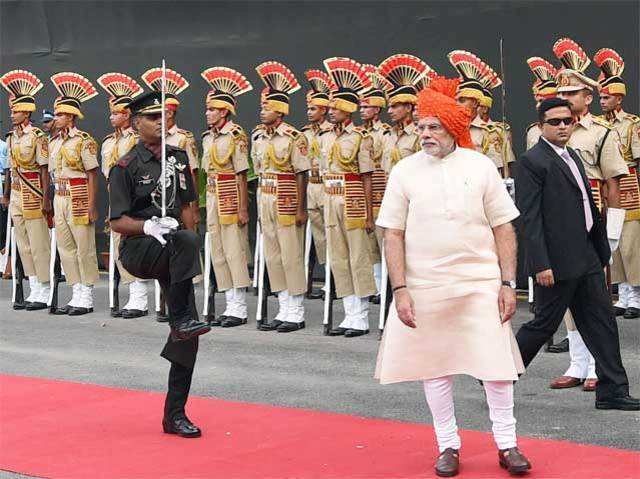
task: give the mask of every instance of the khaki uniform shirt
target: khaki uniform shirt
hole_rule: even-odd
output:
[[[321,149],[322,153],[321,170],[325,173],[333,174],[356,173],[369,173],[374,170],[373,155],[373,141],[363,128],[357,127],[350,121],[346,126],[338,125],[334,125],[332,129],[321,134]],[[337,158],[333,153],[339,155]]]
[[[49,147],[49,171],[57,178],[87,178],[86,171],[92,170],[99,167],[97,156],[97,145],[95,141],[89,134],[74,127],[66,131],[62,131],[50,140]]]
[[[607,119],[618,133],[622,144],[622,151],[624,159],[636,166],[640,157],[640,117],[625,112],[621,110],[607,116]]]
[[[311,171],[314,176],[320,175],[321,152],[320,145],[320,139],[319,137],[321,133],[328,131],[333,127],[331,123],[326,120],[320,123],[309,124],[303,127],[301,131],[303,132],[307,140],[309,147],[309,152],[308,156],[310,163]]]
[[[117,130],[103,139],[101,150],[102,166],[103,175],[108,179],[111,168],[115,165],[117,161],[134,147],[138,140],[138,136],[131,126],[123,130]]]
[[[526,137],[526,150],[528,150],[537,144],[541,135],[541,128],[537,122],[532,124],[527,128]]]
[[[308,157],[308,144],[306,136],[289,124],[282,122],[274,130],[263,126],[258,127],[254,130],[251,154],[255,171],[261,174],[268,173],[298,173],[308,171],[311,167]]]
[[[202,168],[207,172],[240,173],[249,170],[248,155],[248,141],[247,136],[243,128],[232,121],[227,121],[220,130],[212,129],[207,131],[202,134],[202,140],[203,154],[201,164]]]
[[[385,135],[385,139],[382,160],[383,168],[388,174],[397,162],[404,158],[421,150],[420,140],[416,125],[412,122],[405,126],[396,125],[392,126]]]
[[[20,127],[7,134],[7,150],[9,161],[7,167],[13,170],[20,167],[20,171],[38,171],[40,167],[48,165],[48,140],[46,134],[40,129],[29,124],[25,127]]]
[[[171,146],[177,147],[186,151],[189,162],[190,169],[193,170],[199,169],[198,156],[198,151],[194,135],[190,131],[179,129],[175,123],[173,127],[169,128],[167,132],[166,143]]]
[[[374,164],[375,170],[383,169],[382,161],[383,157],[385,142],[389,132],[391,130],[391,126],[379,120],[378,120],[370,124],[366,124],[362,126],[372,138],[373,148],[372,160]]]
[[[606,180],[628,174],[628,169],[623,158],[620,141],[618,134],[607,121],[588,113],[575,124],[574,130],[567,145],[577,151],[582,160],[588,179]]]
[[[487,156],[492,159],[497,168],[502,168],[504,165],[503,141],[507,141],[506,151],[507,162],[511,162],[515,159],[512,147],[511,130],[510,126],[506,124],[506,131],[502,122],[496,122],[490,119],[486,122],[477,115],[473,120],[470,127],[471,137],[477,151]]]

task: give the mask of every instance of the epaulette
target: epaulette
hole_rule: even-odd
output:
[[[285,124],[285,128],[283,132],[286,135],[294,139],[296,139],[301,133],[300,131],[296,129],[292,126],[288,124]]]
[[[613,127],[610,122],[609,122],[605,119],[599,116],[593,115],[592,114],[592,118],[593,122],[608,129],[613,129]]]
[[[532,128],[537,126],[540,124],[537,122],[533,122],[535,123],[531,123],[526,129],[526,132],[530,131]]]
[[[390,131],[391,127],[389,124],[383,122],[381,125],[382,125],[382,129],[386,131],[384,132]]]
[[[102,142],[104,142],[109,139],[114,137],[115,135],[115,133],[112,133],[106,136],[102,139]]]
[[[329,128],[329,129],[322,130],[322,128],[318,134],[318,136],[320,136],[331,131],[332,131],[333,128]]]
[[[80,130],[78,130],[78,134],[83,140],[92,139],[91,135],[88,133],[84,131]]]
[[[33,129],[37,137],[45,136],[45,132],[41,129],[37,127],[33,127]]]
[[[355,127],[354,127],[353,131],[360,134],[360,135],[365,136],[369,134],[368,130],[363,126],[357,126]]]
[[[234,137],[235,138],[246,136],[246,134],[244,130],[240,125],[234,124],[233,127],[230,132]]]
[[[256,141],[259,137],[264,129],[264,125],[260,124],[255,127],[254,128],[251,133],[251,137],[252,141]]]
[[[205,130],[205,131],[201,133],[201,138],[203,138],[210,134],[211,132],[211,130]]]
[[[307,131],[311,129],[311,125],[309,124],[308,124],[304,126],[299,130],[302,132],[303,132]]]
[[[5,133],[5,138],[7,138],[11,136],[13,132],[12,130]]]
[[[177,129],[178,133],[181,133],[188,137],[194,137],[193,133],[189,131],[182,129],[179,128]]]
[[[119,159],[116,164],[121,167],[126,168],[131,161],[136,157],[136,155],[133,149],[132,149]]]
[[[624,115],[625,119],[627,119],[631,121],[633,123],[638,123],[640,122],[640,118],[639,116],[628,113],[625,113]]]
[[[511,129],[510,125],[506,123],[502,122],[494,122],[494,124],[497,128],[504,129],[507,131],[510,131]]]

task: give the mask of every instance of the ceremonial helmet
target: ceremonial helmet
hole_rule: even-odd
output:
[[[324,60],[323,63],[327,72],[333,80],[335,88],[331,92],[331,106],[339,110],[349,113],[353,113],[358,109],[359,103],[359,96],[371,87],[371,81],[361,64],[352,59],[344,57],[332,57]]]
[[[586,76],[585,72],[591,61],[582,48],[574,41],[568,38],[560,38],[553,46],[553,51],[555,55],[562,63],[562,67],[558,72],[558,93],[576,91],[585,89],[592,91],[598,88],[599,84],[594,80]]]
[[[210,85],[211,89],[207,94],[206,99],[206,104],[208,107],[228,109],[234,116],[236,113],[236,97],[252,90],[252,86],[245,76],[233,69],[227,67],[217,66],[205,70],[200,74],[206,82]]]
[[[626,95],[626,86],[621,76],[624,70],[625,65],[623,59],[615,50],[608,48],[602,48],[594,56],[594,63],[601,69],[601,73],[598,78],[601,93],[609,94]]]
[[[166,108],[175,111],[180,104],[177,96],[189,87],[189,82],[179,73],[169,68],[165,68],[165,100]],[[162,68],[158,67],[150,69],[143,73],[141,77],[145,84],[151,89],[158,92],[162,92]]]
[[[74,115],[81,119],[85,118],[80,109],[81,104],[97,95],[98,92],[90,81],[81,75],[71,72],[61,72],[52,76],[51,80],[60,95],[54,102],[54,113],[66,113]]]
[[[387,80],[387,93],[390,105],[401,103],[417,104],[417,92],[426,86],[435,73],[433,69],[418,57],[407,54],[394,54],[386,59],[378,65],[378,70],[381,76]]]
[[[25,70],[12,70],[0,77],[0,81],[9,94],[9,101],[12,111],[32,112],[36,110],[35,95],[43,86],[42,82],[32,73]]]
[[[548,61],[540,57],[531,57],[527,59],[527,63],[535,78],[532,90],[535,97],[550,98],[557,96],[557,82],[556,78],[558,73],[555,67]]]
[[[310,69],[305,72],[305,76],[311,88],[307,93],[307,104],[324,107],[328,107],[330,103],[330,97],[331,91],[337,88],[330,77],[326,72],[316,69]]]
[[[109,101],[110,111],[114,113],[122,112],[128,110],[130,104],[134,98],[142,94],[143,88],[132,78],[124,74],[112,72],[104,74],[97,79],[97,83],[110,94]]]
[[[256,67],[256,72],[268,89],[265,93],[263,90],[262,100],[274,111],[280,112],[284,115],[289,115],[289,96],[300,89],[301,87],[291,70],[283,64],[275,61],[266,61]]]

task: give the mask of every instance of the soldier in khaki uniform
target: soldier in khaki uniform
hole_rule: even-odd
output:
[[[120,158],[130,151],[138,141],[138,136],[131,124],[131,114],[129,106],[132,100],[143,92],[142,87],[133,79],[126,75],[119,73],[106,73],[96,80],[109,94],[110,122],[115,131],[103,139],[101,150],[102,166],[102,172],[107,182],[111,170]],[[124,269],[119,258],[119,248],[121,237],[119,233],[111,232],[109,240],[114,242],[113,251],[116,256],[114,263],[118,270],[122,284],[128,285],[129,293],[129,302],[119,311],[112,311],[111,315],[115,317],[134,318],[143,316],[148,314],[148,302],[146,282],[134,277]]]
[[[387,81],[386,87],[389,106],[387,110],[393,125],[385,136],[385,140],[382,160],[383,168],[388,176],[397,162],[404,158],[421,150],[420,140],[414,120],[414,114],[418,90],[426,87],[435,73],[427,64],[415,56],[404,54],[396,54],[386,59],[379,65],[378,70],[383,78]]]
[[[624,61],[616,51],[607,48],[599,50],[594,57],[594,61],[602,71],[599,81],[600,87],[600,104],[606,119],[620,135],[623,155],[629,169],[629,174],[620,179],[620,198],[621,206],[626,212],[624,223],[618,249],[613,255],[612,282],[619,285],[619,299],[615,306],[617,315],[622,315],[628,319],[636,319],[640,317],[640,194],[638,169],[640,160],[640,117],[625,112],[622,107],[622,102],[626,92],[626,86],[621,77],[624,69]]]
[[[165,77],[167,136],[166,141],[167,145],[177,147],[186,151],[193,179],[196,186],[196,191],[198,191],[198,178],[197,171],[199,168],[199,155],[196,141],[192,132],[182,129],[177,126],[176,119],[180,103],[178,99],[178,95],[188,88],[189,84],[185,78],[177,72],[169,68],[165,68]],[[151,68],[144,73],[141,78],[150,89],[157,91],[161,91],[162,87],[162,68]],[[200,220],[200,215],[198,201],[193,201],[192,206],[196,230]]]
[[[0,80],[3,86],[10,94],[11,119],[13,124],[13,131],[7,134],[6,140],[8,153],[3,192],[3,206],[8,206],[16,234],[16,244],[22,262],[25,275],[29,278],[30,292],[25,304],[14,303],[14,309],[40,310],[46,308],[49,298],[49,280],[50,238],[46,215],[51,212],[50,200],[44,198],[49,186],[48,163],[48,142],[45,132],[31,125],[31,114],[36,108],[34,96],[43,86],[40,80],[32,73],[22,70],[14,70],[3,75]]]
[[[386,186],[386,173],[383,167],[382,160],[386,138],[391,128],[388,124],[381,121],[380,117],[383,110],[387,105],[385,90],[387,80],[379,74],[377,67],[365,63],[363,67],[371,82],[371,88],[361,95],[359,108],[360,116],[363,121],[362,127],[371,138],[373,143],[373,149],[372,160],[375,168],[371,175],[372,183],[372,205],[374,222],[376,220],[383,198]],[[378,294],[372,298],[372,302],[379,303],[379,294],[381,287],[381,258],[383,231],[381,227],[376,227],[374,233],[369,234],[374,277]]]
[[[544,99],[557,97],[557,80],[556,82],[557,71],[552,64],[540,57],[532,57],[526,60],[529,67],[534,75],[535,79],[532,89],[536,107],[536,112],[539,105]],[[537,121],[527,127],[526,134],[526,149],[528,150],[537,143],[541,135],[541,128]]]
[[[267,61],[256,67],[257,73],[268,88],[263,98],[260,115],[262,126],[253,136],[252,155],[254,166],[260,177],[259,217],[264,245],[264,253],[271,290],[278,293],[279,312],[273,320],[260,326],[261,331],[290,332],[305,328],[303,299],[306,288],[304,261],[304,228],[308,218],[306,203],[307,172],[310,168],[306,136],[282,120],[289,112],[289,95],[301,87],[288,67],[277,62]]]
[[[329,335],[360,336],[369,332],[368,308],[370,296],[376,294],[368,235],[374,231],[371,175],[374,169],[373,158],[373,140],[363,128],[354,127],[351,115],[358,110],[359,94],[369,87],[370,81],[361,65],[353,60],[345,58],[331,58],[324,61],[324,65],[337,87],[331,94],[330,117],[334,126],[332,130],[321,134],[322,167],[326,197],[325,221],[329,246],[329,263],[335,283],[336,296],[343,299],[345,317],[340,326],[329,331]]]
[[[225,292],[226,307],[222,315],[209,321],[212,326],[232,327],[247,323],[246,289],[251,283],[248,271],[248,194],[247,173],[249,169],[247,135],[243,129],[231,119],[236,113],[236,97],[252,90],[252,86],[242,74],[226,67],[213,67],[202,72],[202,76],[212,88],[206,96],[206,120],[210,129],[202,135],[203,155],[201,165],[207,176],[206,208],[207,212],[207,230],[209,234],[211,255],[206,261],[212,261],[218,290]]]
[[[57,309],[54,314],[82,315],[93,311],[93,287],[98,277],[95,237],[95,222],[98,217],[96,205],[98,164],[96,142],[90,135],[76,127],[76,120],[85,118],[80,109],[81,103],[97,95],[97,91],[87,79],[76,73],[65,72],[52,75],[51,79],[61,96],[56,99],[54,106],[56,135],[49,142],[49,170],[53,175],[55,186],[54,214],[57,246],[67,283],[73,287],[72,298],[68,305]]]
[[[582,160],[597,205],[601,208],[606,205],[606,215],[607,233],[612,253],[617,250],[626,211],[621,208],[619,179],[628,173],[628,169],[622,156],[619,136],[608,122],[590,114],[589,108],[593,100],[594,89],[598,89],[598,83],[584,74],[590,60],[580,46],[568,38],[562,38],[555,43],[553,49],[555,56],[561,60],[563,67],[558,74],[558,95],[567,100],[576,119],[576,124],[568,145],[577,151]],[[564,375],[552,381],[550,388],[563,388],[579,386],[586,379],[582,389],[594,392],[597,381],[595,370],[595,362],[576,328],[570,313],[568,311],[565,318],[568,334],[571,365]]]
[[[311,168],[309,174],[307,189],[307,209],[311,226],[311,231],[317,264],[324,265],[326,258],[326,242],[324,216],[325,193],[322,178],[320,171],[321,156],[319,135],[331,129],[333,125],[327,120],[330,92],[333,86],[333,82],[326,72],[315,69],[304,72],[306,77],[311,86],[311,90],[307,94],[307,116],[309,123],[301,129],[305,136],[309,145],[309,152],[308,156]],[[307,291],[307,299],[322,299],[323,293],[313,291]],[[309,265],[309,275],[313,270],[313,265]]]

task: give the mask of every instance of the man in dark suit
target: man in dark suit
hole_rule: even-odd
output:
[[[568,101],[558,98],[543,100],[538,110],[542,135],[537,144],[521,156],[516,181],[516,203],[521,212],[524,243],[527,253],[529,274],[535,277],[536,312],[534,319],[524,324],[516,336],[525,366],[531,362],[541,347],[555,332],[567,308],[571,310],[578,329],[596,362],[596,371],[599,379],[596,391],[596,409],[640,410],[640,401],[630,396],[627,376],[621,360],[618,331],[603,269],[609,262],[611,254],[604,222],[595,204],[581,160],[574,150],[566,147],[572,133],[574,121]]]

